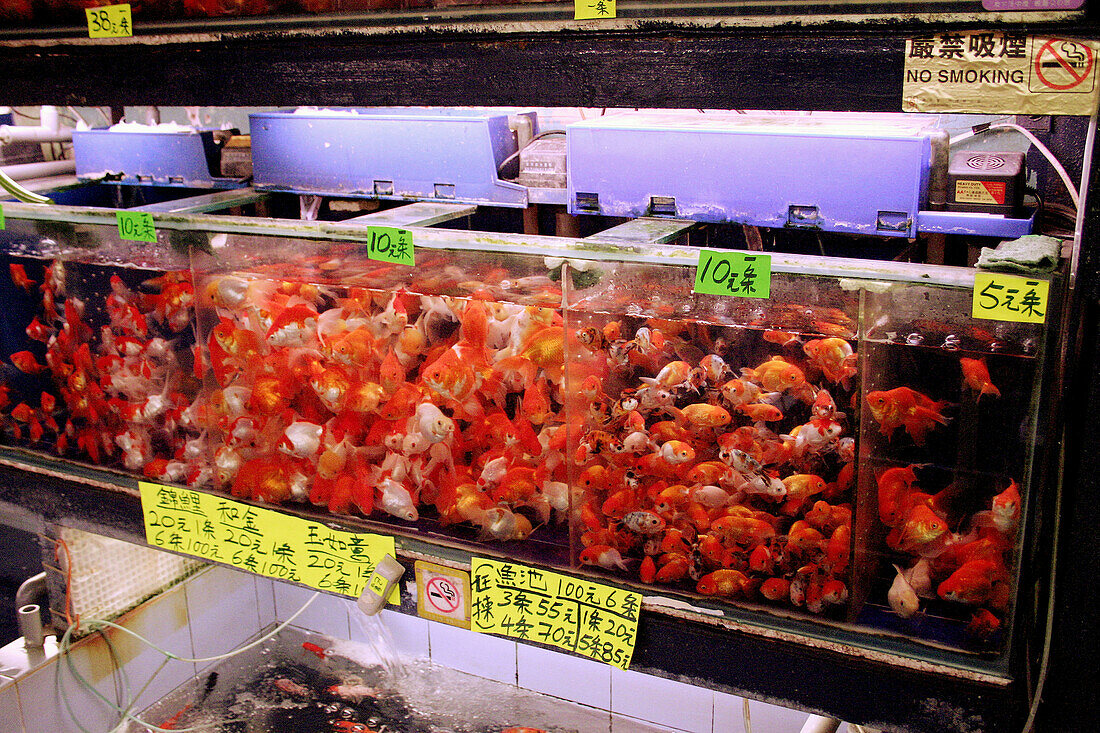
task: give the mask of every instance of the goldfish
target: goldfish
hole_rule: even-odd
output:
[[[788,346],[803,343],[798,335],[778,330],[765,330],[762,335],[764,340],[781,346]]]
[[[850,378],[856,374],[855,364],[857,357],[848,342],[841,338],[832,337],[812,340],[803,345],[803,350],[810,359],[811,363],[818,367],[829,381],[846,385]]]
[[[917,478],[912,464],[904,468],[896,467],[888,469],[878,476],[878,504],[880,520],[887,526],[895,527],[908,511],[910,505],[909,496],[917,484]]]
[[[28,293],[35,289],[37,283],[29,278],[23,264],[10,263],[9,266],[10,275],[13,283],[18,287],[24,288]]]
[[[950,420],[942,415],[942,409],[950,403],[943,401],[935,401],[923,394],[907,387],[899,387],[888,391],[872,391],[867,394],[866,400],[873,417],[880,425],[880,432],[891,440],[896,429],[903,426],[917,444],[923,444],[927,433],[937,425],[946,425]]]
[[[965,384],[978,393],[977,401],[982,395],[988,394],[998,398],[1002,395],[999,390],[992,382],[984,358],[976,359],[961,357],[960,364]]]
[[[659,456],[669,464],[676,465],[687,463],[695,458],[695,452],[691,445],[683,441],[677,440],[669,440],[662,445],[659,452]]]
[[[773,356],[771,359],[750,370],[743,370],[743,374],[754,380],[768,392],[782,392],[799,388],[806,384],[805,376],[801,369],[778,356]]]
[[[704,403],[697,403],[686,406],[682,411],[683,418],[696,427],[707,428],[717,428],[727,425],[732,419],[728,411],[721,407]]]
[[[47,367],[38,363],[33,353],[25,350],[13,353],[10,357],[11,362],[21,371],[27,374],[33,375],[38,374],[47,369]]]
[[[919,553],[923,550],[930,550],[938,540],[945,539],[948,529],[946,522],[924,503],[915,506],[910,510],[901,524],[893,529],[886,539],[887,544],[893,549],[903,552],[914,552]]]
[[[895,564],[893,566],[896,572],[895,578],[887,594],[887,599],[890,606],[901,618],[906,619],[913,617],[920,610],[920,600],[915,590],[908,580],[900,567]]]
[[[702,577],[698,582],[696,588],[698,592],[704,595],[713,596],[731,597],[741,595],[745,586],[749,579],[745,574],[737,570],[722,568],[714,571]]]
[[[781,480],[786,490],[786,502],[783,508],[785,514],[795,514],[811,496],[822,493],[826,488],[826,483],[821,477],[814,474],[794,474]]]
[[[989,641],[1001,626],[1001,620],[986,608],[980,608],[973,612],[967,625],[967,629],[968,633],[975,637],[984,641]]]
[[[774,405],[763,403],[740,404],[736,409],[749,417],[752,421],[757,421],[772,422],[784,419],[784,413]]]
[[[1002,562],[988,559],[975,559],[962,565],[937,587],[937,594],[944,600],[973,605],[980,605],[994,600],[999,590],[1002,595],[1007,592],[1008,574]],[[1002,601],[1007,602],[1007,597],[1003,597]]]
[[[775,601],[784,599],[789,597],[790,589],[790,581],[784,578],[777,577],[773,577],[764,581],[759,590],[762,595],[769,600]]]
[[[618,550],[607,545],[591,545],[580,552],[579,559],[582,564],[595,565],[607,569],[613,569],[617,568],[626,571],[628,569],[621,555]]]
[[[1012,480],[1009,487],[995,496],[991,502],[990,519],[992,526],[1002,533],[1009,533],[1014,530],[1019,520],[1022,500],[1016,482]]]
[[[666,522],[658,515],[652,512],[643,510],[638,510],[626,514],[619,520],[622,526],[632,532],[644,535],[656,534],[660,532],[665,528]]]

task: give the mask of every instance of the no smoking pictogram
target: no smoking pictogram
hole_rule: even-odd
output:
[[[430,579],[426,585],[427,602],[436,613],[447,614],[455,612],[461,604],[461,596],[459,591],[448,577],[438,576]]]
[[[1030,86],[1030,91],[1051,92],[1089,93],[1093,90],[1095,58],[1092,50],[1087,44],[1061,39],[1050,39],[1035,53]]]

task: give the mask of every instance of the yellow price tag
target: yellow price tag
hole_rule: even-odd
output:
[[[386,579],[380,575],[374,574],[370,580],[369,587],[374,594],[378,596],[382,596],[387,584]]]
[[[575,4],[575,12],[574,16],[576,20],[599,19],[615,18],[617,10],[616,7],[616,0],[574,0]]]
[[[973,293],[972,314],[974,318],[1029,323],[1044,323],[1048,306],[1049,284],[1047,280],[1014,275],[979,271],[975,275],[975,281]]]
[[[369,581],[378,562],[386,555],[396,555],[393,537],[334,530],[322,524],[213,495],[173,486],[139,482],[147,543],[153,546],[231,565],[243,570],[280,580],[296,582],[318,589],[358,598]],[[399,589],[395,583],[387,602],[399,605]]]
[[[131,6],[127,4],[112,5],[86,9],[86,13],[90,38],[106,38],[129,37],[133,35],[132,29]]]
[[[471,628],[478,632],[499,634],[523,640],[550,644],[623,669],[628,667],[634,650],[641,602],[641,594],[514,563],[476,558],[472,561],[471,580]]]

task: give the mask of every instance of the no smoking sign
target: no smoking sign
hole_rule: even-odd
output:
[[[467,572],[423,561],[416,561],[415,566],[418,614],[422,617],[465,628],[470,628],[469,600],[470,596],[470,580]]]
[[[1029,82],[1029,90],[1035,92],[1092,93],[1095,83],[1095,72],[1096,64],[1093,50],[1086,44],[1063,39],[1052,38],[1048,40],[1035,52]]]

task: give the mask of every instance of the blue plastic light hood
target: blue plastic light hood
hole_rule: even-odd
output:
[[[517,207],[527,206],[527,188],[499,179],[497,169],[517,148],[508,123],[508,115],[480,110],[444,109],[373,108],[348,110],[306,110],[251,114],[250,118],[254,180],[256,189],[335,196],[403,200],[451,201]]]
[[[106,129],[74,130],[73,143],[76,173],[79,178],[137,185],[145,185],[225,189],[243,187],[247,179],[220,177],[220,151],[214,137],[216,130],[201,130],[188,132],[160,131],[151,126],[148,131],[125,131]]]
[[[679,111],[630,113],[587,120],[568,125],[569,212],[631,217],[662,215],[704,222],[731,222],[761,226],[801,228],[848,233],[906,237],[917,236],[922,210],[931,209],[930,192],[935,186],[932,161],[946,155],[947,135],[923,121],[899,116],[874,119],[857,115],[767,116]],[[952,223],[961,225],[960,233],[984,234],[984,223],[1000,231],[1012,220],[978,213]],[[1020,227],[1030,229],[1029,221],[1021,220]]]

